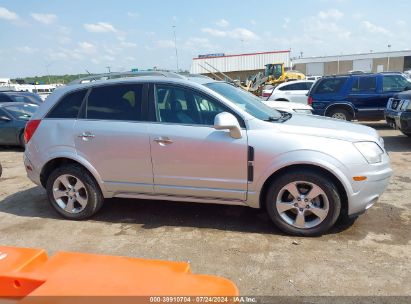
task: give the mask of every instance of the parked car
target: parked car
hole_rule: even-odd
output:
[[[13,102],[22,102],[40,105],[43,102],[39,95],[35,94],[35,93],[19,91],[0,91],[0,103]]]
[[[272,89],[270,90],[264,90],[262,95],[265,100],[284,101],[294,102],[298,103],[307,104],[307,94],[312,85],[313,85],[314,81],[299,80],[297,81],[291,81],[280,84]]]
[[[324,76],[306,76],[305,80],[308,80],[315,81],[323,77]]]
[[[315,83],[309,92],[308,97],[308,104],[312,106],[316,115],[321,115],[343,120],[379,120],[384,119],[384,111],[387,105],[388,99],[392,97],[397,93],[411,88],[410,84],[402,74],[392,73],[388,73],[368,74],[358,74],[323,77]]]
[[[275,109],[279,111],[283,111],[287,112],[303,114],[312,114],[313,109],[312,108],[312,107],[305,104],[298,103],[294,102],[278,101],[268,100],[262,100],[263,103],[271,108]]]
[[[272,221],[282,230],[291,234],[309,236],[322,234],[335,224],[338,218],[356,217],[374,204],[386,188],[392,173],[389,159],[382,140],[373,128],[316,116],[279,112],[264,105],[259,98],[229,83],[198,77],[183,79],[160,77],[141,77],[139,78],[117,79],[67,86],[54,91],[35,113],[25,129],[26,146],[24,161],[28,177],[35,183],[45,188],[52,207],[65,218],[77,220],[89,218],[100,209],[105,198],[115,197],[238,205],[266,209]]]
[[[407,91],[400,93],[389,99],[385,113],[385,118],[388,124],[394,128],[401,130],[402,133],[410,137],[411,137],[411,91]]]
[[[16,102],[10,103],[0,103],[0,145],[19,146],[25,147],[23,133],[24,135],[24,129],[28,120],[29,120],[31,116],[37,109],[39,105],[30,104],[22,102]]]

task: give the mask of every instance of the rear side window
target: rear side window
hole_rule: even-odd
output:
[[[376,90],[376,77],[359,77],[354,80],[351,92],[375,92]]]
[[[50,112],[47,116],[47,118],[58,118],[75,119],[78,117],[79,111],[81,106],[87,90],[81,90],[69,94],[63,97],[57,104]]]
[[[314,88],[314,93],[319,94],[334,93],[339,92],[346,81],[348,79],[345,77],[343,78],[326,78],[319,81],[318,85]]]
[[[133,121],[142,121],[142,96],[143,84],[128,84],[126,85],[114,85],[94,88],[89,95],[87,105],[87,119],[110,120]]]
[[[302,90],[307,90],[307,87],[305,83],[303,82],[298,82],[300,83],[295,83],[287,85],[283,87],[279,88],[279,90],[284,91]]]

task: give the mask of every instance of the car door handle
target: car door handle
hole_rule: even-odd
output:
[[[90,132],[84,132],[80,135],[78,135],[78,137],[83,139],[84,141],[88,141],[96,136]]]
[[[154,141],[159,144],[163,146],[166,145],[173,143],[173,142],[170,138],[166,137],[157,137],[159,138],[155,138]]]

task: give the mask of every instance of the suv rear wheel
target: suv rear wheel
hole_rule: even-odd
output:
[[[101,208],[104,199],[97,183],[88,171],[77,165],[69,164],[61,167],[52,172],[47,181],[46,188],[49,202],[59,214],[68,219],[75,220],[80,220],[88,218],[94,214]]]
[[[271,219],[278,228],[289,234],[304,236],[314,236],[324,234],[328,229],[334,225],[340,215],[341,205],[341,201],[336,186],[326,178],[314,171],[310,170],[294,170],[281,176],[274,181],[267,192],[266,201],[266,208]]]
[[[351,121],[353,119],[353,115],[350,112],[343,108],[332,108],[327,114],[329,117],[341,120]]]

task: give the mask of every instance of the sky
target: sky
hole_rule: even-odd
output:
[[[178,62],[179,69],[189,70],[192,59],[200,54],[220,53],[231,54],[280,50],[291,50],[291,56],[302,57],[384,51],[391,50],[411,49],[411,0],[378,1],[374,0],[301,0],[297,1],[221,0],[118,0],[114,1],[98,0],[0,0],[0,77],[16,77],[86,73],[100,73],[108,71],[127,71],[134,68],[141,70],[154,68],[175,70]],[[175,45],[179,53],[176,58]],[[176,34],[176,45],[173,30]]]

